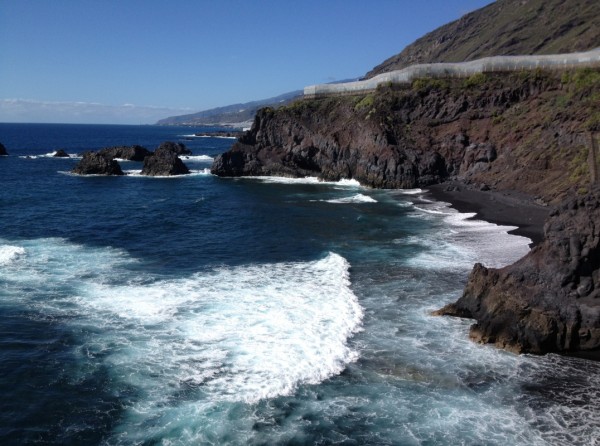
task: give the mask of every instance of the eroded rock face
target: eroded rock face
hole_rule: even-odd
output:
[[[445,175],[444,160],[436,150],[420,150],[406,141],[389,141],[394,135],[387,134],[373,121],[353,118],[351,109],[335,108],[330,111],[341,116],[323,123],[321,115],[323,110],[313,114],[308,106],[299,116],[267,109],[259,110],[251,130],[241,137],[231,150],[216,158],[211,171],[219,176],[262,175],[274,175],[294,177],[315,176],[325,180],[356,179],[362,184],[380,188],[410,188],[440,182]]]
[[[547,203],[558,204],[572,188],[578,188],[586,184],[587,134],[590,120],[600,109],[597,101],[592,100],[600,89],[594,71],[585,84],[569,80],[556,73],[523,73],[482,75],[473,79],[419,79],[411,87],[383,86],[373,92],[354,96],[321,97],[301,100],[277,109],[264,108],[257,113],[251,130],[242,135],[229,151],[216,158],[211,169],[213,174],[224,176],[252,175],[311,176],[333,181],[351,177],[364,185],[379,188],[410,188],[427,186],[448,179],[474,184],[485,184],[493,190],[514,190],[537,197]]]
[[[180,158],[169,148],[163,148],[162,145],[154,153],[154,154],[145,158],[141,174],[149,176],[168,176],[188,174],[189,170]]]
[[[514,264],[501,269],[491,269],[477,263],[471,273],[462,297],[458,301],[439,310],[437,314],[474,318],[478,322],[471,327],[470,335],[476,342],[493,343],[500,347],[519,352],[541,353],[554,352],[580,352],[600,349],[600,186],[596,186],[587,195],[569,199],[553,210],[544,227],[545,237],[543,242]]]
[[[0,143],[0,156],[7,156],[8,154],[8,153],[4,145]]]
[[[105,148],[100,150],[99,153],[108,158],[113,159],[115,158],[128,160],[133,161],[142,161],[148,156],[153,153],[142,146],[136,145],[131,146],[121,146]]]
[[[97,152],[85,152],[82,158],[72,171],[74,173],[82,175],[124,175],[118,162]]]

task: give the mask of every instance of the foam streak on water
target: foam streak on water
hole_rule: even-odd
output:
[[[301,384],[317,384],[341,371],[358,357],[358,353],[347,345],[347,341],[361,326],[362,310],[350,288],[348,261],[332,252],[321,260],[310,262],[255,265],[216,269],[180,279],[157,280],[147,277],[132,281],[127,275],[127,265],[135,261],[119,251],[111,249],[85,249],[58,239],[27,241],[23,247],[1,245],[0,254],[10,264],[1,272],[1,279],[11,282],[12,298],[45,315],[65,322],[87,334],[81,341],[77,353],[86,361],[109,367],[114,378],[136,388],[141,396],[130,409],[128,421],[119,429],[120,441],[142,440],[145,433],[130,426],[146,420],[165,417],[186,423],[191,412],[199,414],[224,402],[256,403],[262,399],[291,394]],[[38,289],[42,295],[48,283],[59,284],[52,298],[26,300],[25,295],[36,296],[31,290]],[[198,401],[171,406],[169,401],[182,392],[195,393]],[[23,262],[13,262],[15,255],[28,252]]]

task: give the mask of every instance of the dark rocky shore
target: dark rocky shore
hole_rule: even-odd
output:
[[[437,314],[473,318],[478,322],[471,327],[470,337],[476,341],[484,343],[493,343],[500,347],[518,352],[543,353],[550,352],[571,353],[586,352],[591,357],[600,358],[600,184],[585,195],[568,199],[559,206],[553,208],[544,227],[544,240],[516,263],[500,269],[487,268],[477,263],[471,273],[462,297],[456,302],[443,307]]]
[[[519,227],[513,232],[530,238],[535,246],[529,255],[512,265],[496,271],[476,264],[461,299],[437,313],[476,319],[471,336],[479,342],[488,342],[514,351],[537,353],[553,352],[587,354],[600,351],[600,298],[598,213],[599,199],[597,189],[590,190],[589,133],[600,130],[600,104],[592,99],[600,90],[599,70],[580,70],[561,74],[540,72],[482,75],[466,79],[421,79],[408,88],[386,86],[364,95],[301,100],[276,110],[267,108],[259,111],[252,126],[229,151],[216,158],[210,171],[219,176],[261,175],[314,176],[327,180],[352,178],[367,186],[379,188],[426,188],[433,198],[449,202],[461,212],[477,212],[477,217],[491,222]]]

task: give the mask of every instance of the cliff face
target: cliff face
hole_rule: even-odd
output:
[[[461,62],[489,56],[502,55],[537,54],[555,54],[588,50],[600,46],[600,2],[595,0],[498,0],[492,4],[464,16],[427,34],[408,46],[400,53],[388,59],[366,74],[367,78],[386,72],[401,69],[414,64],[440,62]]]
[[[502,269],[488,269],[480,264],[475,265],[463,295],[458,301],[441,309],[438,314],[475,318],[478,322],[471,327],[471,337],[478,342],[491,343],[518,352],[544,353],[549,352],[574,352],[600,349],[600,185],[586,195],[578,198],[572,198],[553,210],[545,226],[545,240],[519,261]]]
[[[259,111],[252,127],[230,150],[216,159],[211,171],[222,176],[259,175],[314,176],[329,180],[352,177],[365,185],[381,188],[409,188],[429,185],[451,177],[497,189],[514,189],[538,196],[549,202],[557,202],[573,187],[583,189],[589,178],[587,159],[587,131],[600,128],[600,72],[591,69],[562,74],[537,72],[494,75],[476,75],[468,79],[416,80],[410,88],[397,89],[390,85],[368,95],[303,100],[277,110],[265,109]]]

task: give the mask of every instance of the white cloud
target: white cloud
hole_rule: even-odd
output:
[[[152,124],[160,119],[175,115],[192,113],[196,111],[188,108],[173,108],[157,106],[139,106],[128,103],[121,105],[108,105],[97,103],[77,102],[39,101],[37,100],[8,98],[0,100],[0,122],[24,122],[55,123],[87,123],[110,124]]]

